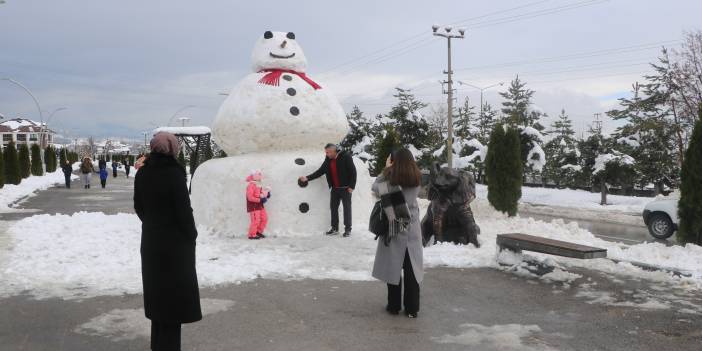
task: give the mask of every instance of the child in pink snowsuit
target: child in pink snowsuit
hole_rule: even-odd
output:
[[[248,231],[248,239],[255,240],[267,237],[263,233],[267,223],[267,214],[263,204],[271,197],[270,189],[266,188],[264,189],[261,185],[262,175],[260,171],[256,170],[251,173],[246,179],[248,183],[246,190],[247,211],[250,217],[250,225]]]

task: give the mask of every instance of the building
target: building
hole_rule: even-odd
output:
[[[17,117],[0,123],[0,134],[2,134],[2,147],[8,145],[11,141],[18,145],[25,144],[29,146],[40,143],[40,135],[42,132],[42,128],[40,123],[31,120]],[[44,129],[43,133],[45,137],[44,145],[52,144],[53,142],[55,132],[49,129]]]

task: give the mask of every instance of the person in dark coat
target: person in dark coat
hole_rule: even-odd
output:
[[[419,310],[420,294],[420,285],[423,280],[423,244],[419,219],[420,213],[417,199],[421,182],[421,174],[410,151],[406,149],[401,149],[389,155],[384,172],[378,177],[372,186],[372,193],[380,199],[390,224],[388,236],[389,241],[379,239],[372,273],[373,277],[387,283],[388,295],[386,309],[390,314],[397,315],[404,304],[405,314],[411,318],[416,318]]]
[[[345,228],[343,236],[347,237],[351,234],[352,224],[352,212],[351,203],[352,193],[356,185],[357,174],[352,156],[346,152],[340,151],[338,146],[333,144],[326,144],[325,149],[326,158],[318,170],[309,175],[299,177],[300,182],[310,181],[325,175],[330,191],[331,229],[325,233],[328,235],[335,235],[339,233],[339,204],[343,203],[344,224]]]
[[[72,166],[68,160],[61,166],[61,167],[65,177],[65,182],[66,188],[70,189],[71,181],[71,176],[73,171]]]
[[[113,177],[116,178],[117,176],[118,167],[118,163],[113,159],[111,163],[112,168],[113,172]]]
[[[159,132],[151,141],[151,155],[135,177],[134,194],[134,208],[142,223],[141,252],[144,305],[146,317],[151,320],[151,350],[180,350],[181,324],[199,321],[202,317],[195,261],[195,242],[198,234],[195,225],[186,182],[186,173],[175,157],[179,149],[177,140],[173,134]]]
[[[99,165],[99,170],[106,169],[106,160],[104,158],[100,158],[98,165]]]
[[[131,164],[130,163],[130,157],[131,156],[127,155],[126,156],[123,161],[124,161],[124,163],[125,173],[127,178],[129,177]]]

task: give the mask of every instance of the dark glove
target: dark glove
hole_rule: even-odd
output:
[[[262,204],[265,204],[267,202],[268,198],[262,198],[261,201]]]
[[[271,192],[269,190],[267,197],[268,198],[272,197],[271,196]]]

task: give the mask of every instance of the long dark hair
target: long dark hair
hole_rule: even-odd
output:
[[[421,173],[411,152],[407,148],[402,148],[391,153],[390,158],[392,162],[392,165],[383,171],[383,176],[389,181],[391,185],[398,185],[406,188],[419,186],[421,183]]]

